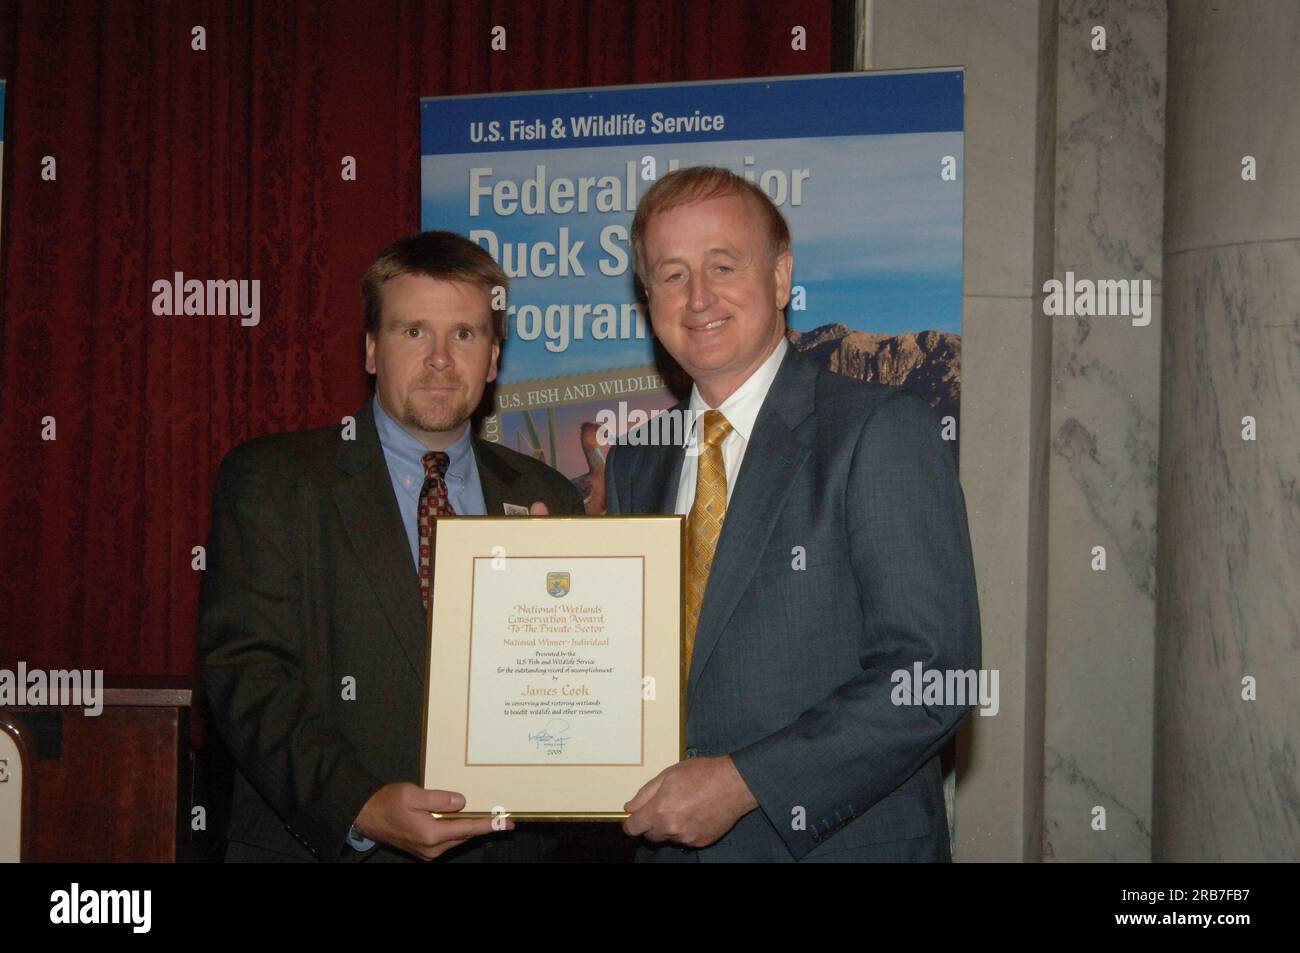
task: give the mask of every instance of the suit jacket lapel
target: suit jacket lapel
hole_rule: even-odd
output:
[[[690,401],[683,401],[659,416],[646,429],[654,441],[654,452],[649,455],[649,465],[643,472],[631,474],[632,497],[624,512],[634,513],[672,514],[676,512],[678,488],[684,457],[684,441],[688,435],[684,433],[684,427],[674,431],[670,422],[675,419],[681,420]],[[680,441],[671,438],[680,437]]]
[[[425,648],[425,614],[420,597],[419,577],[410,555],[409,544],[374,421],[371,404],[368,400],[356,416],[356,440],[343,440],[336,457],[336,465],[353,476],[334,487],[334,497],[343,522],[371,586],[414,673],[423,681]]]
[[[688,686],[688,706],[695,695],[694,690],[702,670],[752,578],[757,565],[756,556],[764,552],[796,474],[811,451],[812,416],[814,408],[816,366],[791,348],[773,381],[762,406],[744,456],[739,478],[731,497],[710,574],[697,631]]]
[[[493,445],[476,437],[472,442],[485,504],[485,512],[487,516],[499,517],[505,515],[504,504],[509,502],[528,507],[533,501],[527,500],[520,503],[513,499],[513,485],[521,474],[495,451]]]
[[[654,513],[675,514],[681,472],[684,462],[684,448],[680,446],[671,446],[663,449],[656,457],[649,489],[658,489],[658,494],[651,493]]]

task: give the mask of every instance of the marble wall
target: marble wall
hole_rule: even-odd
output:
[[[984,666],[1001,670],[1001,715],[973,720],[958,742],[957,860],[1300,860],[1300,440],[1300,104],[1300,3],[1205,0],[859,0],[859,67],[875,69],[962,65],[967,69],[962,460],[983,620]],[[1041,283],[1068,272],[1079,278],[1150,281],[1151,321],[1142,327],[1126,316],[1045,317]],[[1241,439],[1245,416],[1255,421],[1256,440]],[[1242,179],[1245,156],[1255,159],[1256,178]],[[1098,25],[1106,30],[1106,49],[1092,47]],[[1095,568],[1095,547],[1105,547],[1105,570]]]
[[[1300,4],[1241,0],[1235,4],[1170,3],[1167,210],[1160,464],[1153,859],[1300,861],[1300,584],[1300,210],[1300,106],[1296,99],[1300,50]],[[1243,439],[1243,417],[1255,420],[1255,440]],[[1255,160],[1255,180],[1242,178],[1245,156]]]
[[[1156,459],[1158,446],[1165,43],[1165,0],[990,0],[867,0],[861,6],[861,67],[874,69],[961,65],[967,69],[963,347],[962,479],[968,504],[981,602],[985,667],[1000,670],[1002,713],[973,721],[959,741],[956,856],[957,860],[1146,860],[1151,853],[1152,689],[1155,646]],[[1150,280],[1155,313],[1148,327],[1135,327],[1126,318],[1048,318],[1042,312],[1042,283],[1068,271],[1082,278]],[[1094,546],[1106,547],[1106,570],[1092,569]],[[1093,26],[1106,28],[1106,50],[1093,50]],[[1094,830],[1094,807],[1105,807],[1106,830]]]

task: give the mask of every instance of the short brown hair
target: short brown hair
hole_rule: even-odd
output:
[[[711,166],[694,166],[676,170],[659,179],[640,199],[632,224],[630,236],[635,274],[645,286],[644,242],[646,229],[653,216],[676,207],[710,199],[736,195],[748,198],[759,211],[766,227],[770,247],[774,257],[791,248],[791,239],[788,225],[783,215],[763,189],[730,170]]]
[[[398,239],[382,250],[364,275],[361,287],[365,318],[365,332],[376,335],[381,327],[381,287],[388,281],[401,275],[422,275],[441,280],[465,282],[485,288],[491,302],[496,286],[508,291],[508,278],[488,252],[470,239],[449,231],[428,231]],[[507,314],[503,303],[502,309],[493,308],[493,328],[498,342],[505,339]]]

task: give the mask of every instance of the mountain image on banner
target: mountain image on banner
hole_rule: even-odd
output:
[[[961,337],[955,334],[931,330],[892,335],[854,330],[841,323],[833,323],[802,332],[790,329],[786,335],[794,347],[824,369],[864,381],[905,387],[927,400],[940,416],[957,416],[960,402],[960,375]]]

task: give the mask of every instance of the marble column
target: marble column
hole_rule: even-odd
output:
[[[1160,449],[1153,855],[1161,861],[1300,860],[1300,584],[1300,101],[1300,4],[1245,0],[1229,3],[1170,3],[1161,433]]]
[[[999,670],[1000,711],[995,717],[971,717],[958,739],[955,860],[996,861],[1039,860],[1042,836],[1049,427],[1052,327],[1042,316],[1041,287],[1052,272],[1057,4],[1027,0],[870,0],[861,6],[860,68],[893,69],[964,65],[965,71],[963,333],[960,473],[967,503],[981,611],[984,668]]]
[[[1043,860],[1141,862],[1151,858],[1152,751],[1159,409],[1166,46],[1165,0],[1060,0],[1057,30],[1054,275],[1096,280],[1150,281],[1151,323],[1139,326],[1123,316],[1041,318],[1052,323],[1051,431],[1044,772]],[[1104,569],[1093,553],[1104,550]]]

